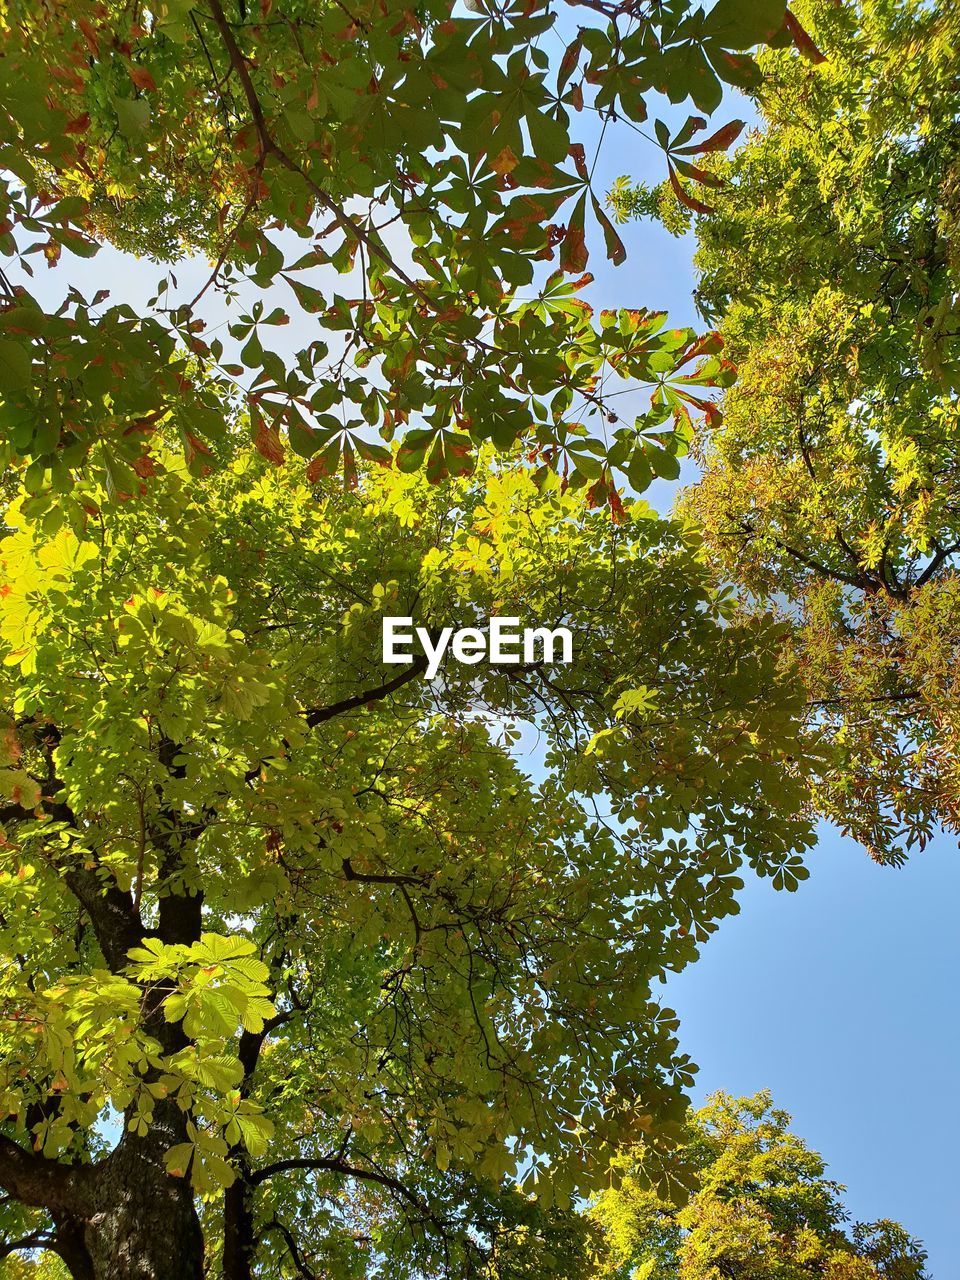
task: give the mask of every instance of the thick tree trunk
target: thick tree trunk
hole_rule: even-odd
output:
[[[195,1208],[182,1183],[164,1174],[166,1181],[160,1184],[152,1175],[145,1178],[134,1176],[116,1184],[115,1197],[86,1223],[84,1238],[91,1263],[93,1280],[201,1280],[203,1272],[203,1240]]]
[[[188,1181],[169,1175],[162,1157],[171,1144],[185,1140],[185,1117],[172,1101],[158,1104],[150,1132],[143,1138],[127,1132],[110,1156],[94,1165],[63,1165],[26,1150],[0,1135],[0,1185],[22,1204],[45,1210],[53,1222],[49,1247],[62,1258],[73,1280],[203,1280],[204,1241],[191,1187]]]
[[[201,1280],[203,1273],[203,1237],[189,1180],[171,1176],[164,1167],[163,1152],[175,1141],[183,1141],[182,1117],[169,1102],[158,1106],[150,1133],[143,1139],[128,1132],[111,1156],[98,1168],[91,1210],[85,1217],[84,1242],[91,1261],[93,1280]]]
[[[190,1183],[167,1173],[163,1156],[170,1147],[186,1141],[186,1116],[172,1100],[158,1101],[149,1132],[142,1138],[127,1130],[113,1153],[94,1164],[62,1164],[31,1151],[0,1133],[0,1189],[22,1204],[46,1210],[54,1224],[50,1246],[62,1259],[74,1280],[203,1280],[204,1241]],[[190,944],[201,937],[203,896],[176,887],[186,845],[197,840],[207,819],[187,821],[178,805],[168,805],[160,785],[156,787],[159,807],[148,833],[161,854],[157,929],[152,932],[164,942]],[[65,867],[62,878],[89,917],[104,958],[113,974],[125,973],[129,951],[147,936],[136,898],[91,867]],[[170,988],[155,984],[145,990],[144,1027],[157,1038],[165,1054],[174,1055],[189,1043],[180,1023],[167,1023],[161,1005]],[[48,751],[50,775],[44,794],[48,816],[78,828],[70,806],[51,801],[63,789]],[[174,779],[186,776],[178,744],[164,737],[159,758]],[[5,805],[4,821],[33,820],[33,812]],[[249,1227],[249,1212],[244,1201],[238,1221]],[[45,1104],[56,1109],[60,1100],[52,1095]]]
[[[253,1280],[255,1247],[254,1221],[251,1203],[251,1191],[243,1174],[225,1191],[224,1206],[223,1272],[224,1280]]]

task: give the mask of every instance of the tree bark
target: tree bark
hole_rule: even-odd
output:
[[[83,1240],[90,1259],[92,1280],[202,1280],[204,1243],[190,1181],[169,1175],[163,1161],[163,1152],[175,1142],[182,1141],[183,1115],[175,1111],[175,1103],[158,1104],[152,1128],[146,1138],[127,1133],[113,1153],[97,1169],[92,1208],[84,1223]]]
[[[223,1280],[253,1280],[256,1245],[253,1205],[253,1187],[250,1177],[250,1170],[244,1151],[237,1145],[230,1153],[237,1176],[235,1181],[224,1193]],[[285,1014],[273,1018],[259,1033],[244,1031],[239,1039],[238,1054],[243,1070],[243,1077],[240,1087],[241,1096],[245,1098],[249,1096],[253,1078],[264,1042],[271,1029],[285,1020]]]
[[[158,1102],[150,1131],[144,1138],[127,1131],[112,1154],[94,1165],[63,1165],[22,1148],[0,1135],[0,1186],[21,1203],[48,1210],[55,1226],[47,1247],[61,1256],[74,1280],[203,1280],[204,1241],[190,1183],[167,1173],[163,1157],[168,1147],[186,1138],[186,1118],[173,1101]]]
[[[92,1262],[84,1240],[83,1224],[73,1217],[65,1217],[54,1215],[56,1228],[53,1240],[48,1247],[61,1258],[73,1280],[96,1280]]]
[[[112,1154],[96,1167],[93,1211],[84,1217],[84,1243],[91,1262],[93,1280],[203,1280],[204,1242],[190,1181],[169,1175],[163,1159],[168,1149],[187,1140],[186,1116],[171,1099],[157,1101],[149,1133],[144,1138],[127,1131]],[[202,831],[202,822],[184,826],[181,813],[164,805],[162,790],[158,787],[159,811],[157,829],[149,833],[162,855],[157,935],[166,943],[189,944],[201,938],[203,894],[171,890],[167,883],[183,869],[183,847]],[[188,1044],[181,1024],[165,1022],[162,1011],[163,985],[154,988],[145,1003],[145,1025],[158,1039],[165,1053],[174,1054]],[[162,741],[159,757],[173,777],[183,777],[183,766],[173,764],[180,747],[168,739]],[[123,908],[128,928],[141,940],[145,933],[134,900],[125,894]],[[122,968],[131,942],[125,935],[117,949]]]
[[[225,1191],[224,1204],[223,1280],[253,1280],[253,1270],[256,1245],[253,1214],[251,1202],[252,1191],[244,1173]]]

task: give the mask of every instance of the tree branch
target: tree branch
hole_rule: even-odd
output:
[[[84,1194],[87,1170],[71,1167],[37,1154],[26,1151],[10,1138],[0,1134],[0,1185],[17,1200],[28,1206],[71,1213],[83,1208],[87,1198]]]
[[[77,867],[62,874],[64,882],[84,908],[91,921],[96,938],[108,966],[113,973],[120,973],[128,964],[127,951],[141,943],[146,932],[139,913],[134,906],[132,896],[112,881],[105,886],[95,871]]]
[[[159,870],[158,935],[165,943],[189,945],[199,940],[202,930],[203,890],[191,892],[171,888],[171,883],[185,871],[184,848],[189,842],[197,840],[206,828],[212,814],[208,811],[187,820],[179,808],[167,803],[160,783],[154,786],[161,806],[149,831],[152,841],[161,854]],[[182,745],[164,735],[159,743],[158,757],[172,779],[182,779],[185,775],[185,766],[179,758],[182,754]]]
[[[104,883],[95,869],[78,866],[70,869],[57,868],[63,881],[88,914],[103,956],[112,972],[118,973],[127,965],[127,951],[141,942],[145,932],[140,915],[130,894],[121,890],[112,877]],[[15,803],[0,808],[0,823],[40,821],[35,811]],[[76,818],[67,804],[52,802],[44,796],[45,815],[52,820],[66,823],[76,829]]]
[[[359,872],[355,870],[350,859],[344,858],[342,864],[346,880],[362,883],[379,884],[398,886],[421,886],[423,882],[421,878],[416,876],[403,874],[383,874]]]
[[[316,708],[302,712],[306,717],[307,724],[310,728],[349,711],[380,700],[419,677],[428,667],[426,655],[420,655],[402,673],[386,683],[326,707]]]
[[[237,74],[251,113],[256,131],[262,161],[272,154],[284,168],[299,175],[306,184],[316,200],[327,212],[331,213],[342,230],[359,243],[397,274],[412,292],[429,308],[435,309],[435,304],[417,283],[397,264],[386,250],[364,230],[351,220],[339,204],[313,180],[305,170],[277,144],[268,130],[264,113],[246,62],[224,13],[220,0],[210,0],[211,13],[231,62]]]
[[[421,1213],[428,1212],[417,1196],[405,1184],[389,1175],[370,1169],[365,1169],[349,1164],[341,1158],[317,1158],[303,1157],[283,1160],[253,1172],[250,1179],[252,1186],[258,1186],[272,1177],[285,1172],[300,1170],[338,1173],[364,1181],[373,1182],[395,1192],[414,1206]]]
[[[926,585],[935,575],[947,560],[960,549],[960,542],[946,547],[938,548],[934,556],[915,582],[914,586],[920,588]]]
[[[265,1226],[264,1231],[276,1230],[281,1234],[286,1244],[291,1258],[298,1272],[297,1280],[316,1280],[315,1274],[307,1267],[294,1236],[287,1226],[275,1218]]]
[[[38,1231],[15,1241],[8,1241],[0,1242],[0,1260],[15,1252],[25,1250],[33,1250],[50,1247],[52,1239],[51,1235],[44,1231]]]
[[[859,589],[867,594],[876,595],[880,589],[879,584],[866,577],[860,572],[856,575],[848,574],[820,562],[786,543],[768,531],[759,533],[748,521],[735,520],[740,532],[750,537],[766,537],[777,548],[821,577],[834,580]]]

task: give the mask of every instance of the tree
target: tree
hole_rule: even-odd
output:
[[[93,468],[117,494],[135,495],[157,464],[152,442],[161,423],[175,423],[186,457],[201,467],[227,417],[241,413],[261,453],[275,461],[290,447],[318,474],[339,471],[353,483],[358,458],[385,461],[397,436],[404,466],[426,465],[435,478],[466,469],[482,441],[508,451],[521,438],[549,467],[611,501],[617,471],[641,489],[655,473],[673,474],[699,387],[720,385],[730,371],[690,330],[669,329],[661,314],[638,309],[596,322],[578,295],[597,233],[614,263],[626,250],[592,188],[594,119],[636,130],[654,90],[708,113],[719,107],[723,84],[755,84],[757,68],[747,50],[762,40],[792,38],[783,0],[720,0],[709,13],[685,0],[577,0],[586,25],[567,30],[563,5],[479,0],[462,13],[444,0],[409,6],[405,0],[160,0],[148,9],[125,0],[6,0],[0,25],[0,252],[10,258],[0,319],[4,458],[28,464],[27,487],[50,502],[67,493],[79,468]],[[103,239],[166,263],[198,251],[214,260],[209,280],[192,299],[178,292],[175,273],[164,274],[144,311],[67,288],[64,306],[49,314],[28,290],[33,264],[93,255]],[[631,424],[621,422],[602,384],[611,371],[653,397]],[[292,312],[314,336],[287,358],[275,349],[276,330]],[[241,301],[227,333],[207,334],[212,296]],[[566,47],[554,64],[540,45],[547,36]],[[687,122],[691,136],[707,123],[699,114]]]
[[[900,1225],[887,1220],[850,1226],[840,1197],[845,1188],[826,1177],[824,1160],[789,1129],[790,1115],[774,1107],[768,1092],[739,1100],[720,1093],[689,1115],[684,1143],[685,1176],[690,1198],[680,1207],[651,1190],[643,1177],[643,1156],[622,1155],[615,1163],[617,1186],[604,1191],[591,1206],[591,1215],[603,1230],[604,1243],[595,1274],[608,1280],[857,1280],[925,1280],[926,1251]]]
[[[707,174],[724,185],[701,189],[715,211],[698,219],[699,296],[706,315],[719,320],[727,355],[739,368],[739,381],[724,395],[722,422],[705,423],[696,446],[705,470],[683,508],[703,529],[708,552],[722,577],[738,584],[747,600],[774,601],[794,624],[788,657],[801,662],[809,690],[811,719],[828,730],[835,759],[816,787],[817,806],[884,862],[897,862],[940,827],[960,830],[957,748],[960,724],[955,658],[960,637],[958,392],[958,117],[956,90],[960,17],[955,6],[911,0],[815,1],[796,8],[827,60],[815,65],[784,50],[762,54],[764,126],[729,160],[718,156]],[[613,194],[623,213],[630,213],[629,185]]]
[[[0,1272],[6,1280],[64,1280],[68,1275],[57,1255],[51,1252],[42,1252],[35,1256],[28,1253],[12,1252],[0,1263]]]
[[[695,544],[638,502],[619,523],[558,482],[538,487],[528,466],[484,464],[477,476],[438,484],[391,468],[363,469],[356,489],[318,485],[236,443],[201,482],[190,475],[174,440],[137,503],[115,503],[95,478],[80,483],[76,503],[31,519],[27,494],[13,500],[0,546],[3,740],[0,935],[3,949],[0,1174],[10,1244],[40,1232],[76,1277],[149,1280],[298,1275],[539,1274],[552,1253],[559,1275],[583,1228],[562,1212],[572,1196],[593,1190],[621,1138],[650,1130],[653,1153],[682,1118],[692,1069],[651,984],[686,964],[735,903],[743,863],[790,889],[806,874],[798,856],[812,839],[804,813],[802,687],[777,671],[782,624],[728,617],[729,601],[711,590]],[[425,681],[423,658],[395,669],[380,664],[381,617],[413,615],[427,627],[478,625],[493,612],[547,626],[571,619],[577,643],[575,664],[446,665],[440,680]],[[525,723],[543,738],[543,776],[524,774],[510,745]]]
[[[702,393],[732,378],[716,344],[641,308],[595,315],[579,296],[597,231],[614,262],[625,250],[591,186],[592,157],[571,121],[642,122],[654,90],[711,113],[726,83],[756,84],[755,44],[798,38],[782,0],[586,3],[588,26],[567,32],[553,8],[294,0],[7,1],[0,15],[0,423],[4,454],[2,761],[3,1116],[0,1163],[6,1250],[53,1252],[75,1277],[155,1280],[373,1274],[578,1274],[585,1226],[563,1206],[592,1185],[624,1132],[667,1141],[692,1072],[651,984],[687,961],[734,903],[742,862],[795,888],[810,837],[800,780],[808,752],[795,676],[776,670],[783,629],[762,617],[737,621],[709,586],[693,540],[621,503],[617,473],[639,490],[657,473],[674,474]],[[422,660],[394,675],[379,664],[379,619],[396,609],[438,628],[512,610],[534,622],[591,619],[574,674],[535,662],[425,680]],[[206,253],[211,274],[191,298],[168,270],[142,310],[72,288],[68,264],[107,243],[171,264]],[[510,750],[514,720],[534,725],[547,745],[543,780],[525,777]],[[632,426],[620,422],[603,389],[611,372],[650,393]],[[44,308],[29,282],[37,263],[68,273],[62,307]],[[694,153],[727,144],[730,127],[691,144],[707,123],[697,114],[683,128]],[[282,351],[292,312],[312,338]],[[556,68],[538,44],[551,33],[565,48]]]

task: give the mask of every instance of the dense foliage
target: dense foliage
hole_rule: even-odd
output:
[[[737,1100],[720,1093],[689,1116],[683,1149],[690,1197],[682,1207],[657,1195],[638,1174],[644,1157],[625,1154],[617,1159],[618,1184],[596,1199],[590,1214],[603,1228],[603,1247],[596,1275],[613,1280],[926,1280],[925,1251],[897,1224],[887,1220],[849,1226],[841,1195],[844,1188],[826,1177],[824,1160],[789,1129],[790,1115],[774,1107],[767,1093]]]
[[[743,861],[790,888],[803,876],[801,688],[775,673],[783,628],[762,619],[730,621],[728,600],[711,592],[694,545],[638,505],[619,526],[559,482],[539,492],[528,470],[486,468],[486,479],[442,484],[375,467],[353,492],[312,488],[294,471],[241,451],[199,485],[171,452],[139,503],[110,505],[105,489],[84,487],[77,516],[29,521],[15,499],[2,545],[1,699],[6,718],[0,928],[4,955],[1,1177],[17,1200],[54,1211],[46,1226],[65,1255],[79,1230],[98,1275],[168,1275],[157,1252],[181,1251],[182,1277],[200,1244],[192,1203],[202,1197],[208,1261],[222,1250],[225,1275],[286,1274],[299,1253],[311,1271],[374,1274],[382,1252],[397,1266],[467,1274],[473,1254],[507,1256],[496,1214],[517,1218],[518,1249],[539,1249],[527,1201],[506,1190],[499,1210],[485,1203],[517,1170],[540,1197],[537,1215],[596,1185],[617,1142],[646,1128],[669,1140],[691,1072],[650,984],[686,964],[734,903]],[[538,623],[577,618],[577,660],[572,666],[452,667],[430,684],[419,661],[398,671],[380,666],[381,616],[412,613],[431,627],[479,623],[493,611]],[[509,747],[523,722],[541,734],[544,774],[538,781],[521,773]],[[158,1204],[117,1196],[118,1183],[147,1165],[170,1191]],[[144,1258],[124,1272],[110,1253],[116,1233],[132,1234]]]
[[[591,183],[598,146],[622,130],[633,142],[657,91],[706,113],[719,107],[723,83],[754,84],[759,73],[746,50],[765,38],[790,39],[783,0],[720,0],[709,13],[685,0],[586,0],[573,23],[564,4],[474,2],[460,11],[443,0],[360,0],[349,5],[299,0],[165,0],[148,8],[115,0],[3,0],[0,17],[0,253],[9,256],[0,311],[1,431],[5,459],[29,461],[28,487],[66,492],[78,467],[94,468],[117,494],[134,494],[156,466],[151,440],[160,422],[174,423],[187,457],[201,465],[228,418],[242,411],[260,451],[276,462],[288,447],[309,461],[313,477],[340,470],[352,482],[358,458],[389,458],[388,442],[400,436],[402,465],[441,475],[468,469],[479,441],[507,449],[523,438],[543,462],[606,501],[618,470],[639,490],[657,471],[672,473],[703,387],[730,379],[713,345],[641,308],[595,318],[576,296],[592,253],[620,262],[626,252]],[[209,254],[216,266],[193,298],[167,273],[142,313],[100,289],[92,300],[64,284],[64,307],[44,310],[23,273],[94,254],[101,239],[173,264],[192,250]],[[621,423],[601,384],[607,374],[653,393],[635,420]],[[697,114],[681,130],[688,153],[727,144],[730,128],[695,142],[707,120]],[[221,298],[239,296],[228,333],[204,336]],[[277,351],[277,331],[293,316],[310,335],[291,352]]]
[[[764,127],[728,161],[713,165],[726,185],[704,192],[715,211],[698,223],[701,306],[719,321],[729,357],[740,367],[739,383],[724,396],[723,425],[705,429],[699,442],[706,472],[685,505],[705,530],[709,551],[723,576],[737,581],[753,599],[777,601],[795,622],[792,650],[804,666],[813,717],[830,729],[840,763],[817,787],[818,805],[883,861],[897,861],[941,826],[960,829],[958,656],[960,597],[955,557],[960,549],[960,325],[958,264],[960,13],[955,5],[932,5],[921,0],[816,0],[796,7],[828,60],[817,66],[772,50],[762,54]]]
[[[643,124],[656,93],[710,115],[728,84],[756,89],[762,72],[748,50],[766,41],[775,94],[821,56],[784,0],[585,0],[579,26],[563,6],[282,0],[0,0],[0,452],[6,508],[0,546],[0,934],[0,1256],[11,1270],[101,1280],[583,1276],[594,1228],[570,1206],[599,1187],[622,1141],[644,1141],[644,1176],[659,1195],[673,1186],[692,1070],[654,984],[686,964],[735,903],[743,866],[795,889],[810,840],[806,777],[820,760],[790,652],[791,622],[743,611],[712,582],[699,535],[617,495],[618,475],[640,492],[656,474],[675,476],[697,416],[735,375],[720,343],[639,307],[596,314],[579,298],[591,252],[621,262],[625,249],[591,182],[600,145]],[[421,659],[397,672],[380,661],[383,615],[412,614],[425,627],[480,625],[492,614],[576,629],[576,664],[453,667],[428,682]],[[741,128],[684,111],[651,124],[679,208],[702,210],[699,189]],[[106,244],[160,263],[156,294],[142,309],[73,287],[68,264]],[[628,425],[608,397],[615,378],[646,393]],[[203,286],[181,290],[175,267],[197,253],[211,259]],[[537,743],[532,777],[517,762],[518,734]],[[55,306],[33,276],[65,277]],[[736,176],[718,226],[742,203]]]

